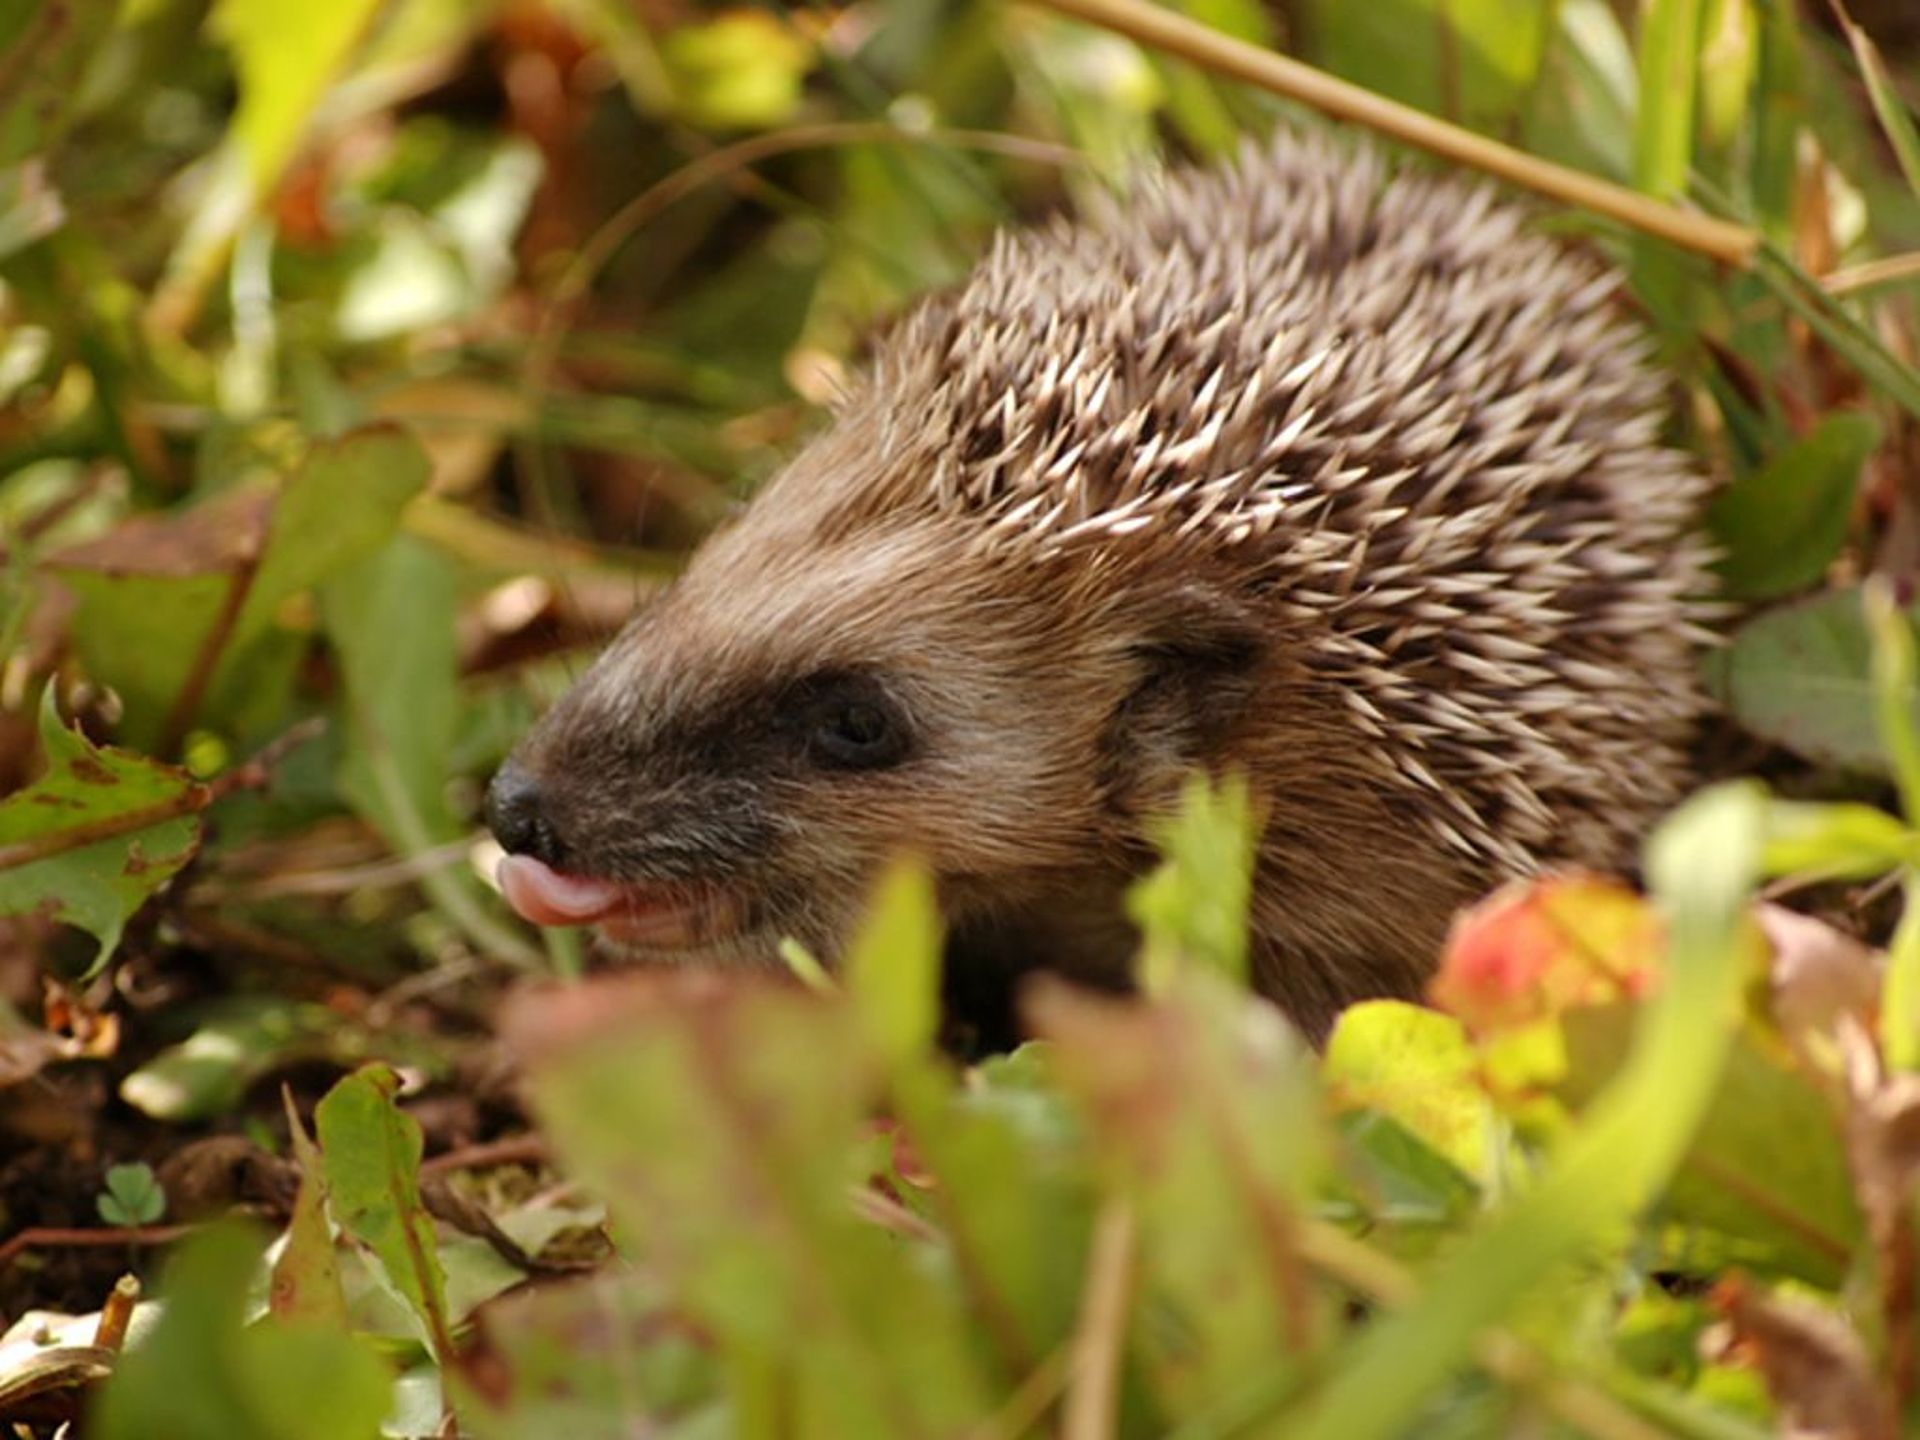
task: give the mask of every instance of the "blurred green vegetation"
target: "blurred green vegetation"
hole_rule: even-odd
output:
[[[1557,881],[1492,902],[1456,939],[1434,1010],[1360,1006],[1317,1058],[1240,989],[1245,801],[1199,787],[1137,903],[1150,1001],[1130,1007],[1049,991],[1034,1010],[1044,1041],[962,1074],[932,1051],[936,932],[922,883],[896,876],[834,995],[656,980],[512,1001],[503,1051],[490,1023],[503,993],[581,968],[577,937],[524,931],[492,895],[476,815],[482,782],[541,703],[821,417],[874,327],[964,273],[989,236],[1311,115],[1035,5],[897,0],[717,9],[655,0],[30,0],[0,8],[0,1231],[0,1319],[41,1304],[88,1320],[32,1323],[0,1351],[0,1418],[51,1433],[115,1362],[92,1328],[126,1251],[71,1243],[72,1227],[154,1218],[129,1179],[150,1164],[176,1223],[243,1205],[287,1226],[261,1303],[259,1242],[216,1231],[181,1250],[85,1433],[155,1436],[434,1434],[449,1399],[471,1435],[1489,1435],[1894,1436],[1920,1424],[1912,1084],[1920,1046],[1920,870],[1911,607],[1920,560],[1920,21],[1905,0],[1267,0],[1185,0],[1185,13],[1532,153],[1752,227],[1764,249],[1744,271],[1543,203],[1539,223],[1615,258],[1675,380],[1674,437],[1713,470],[1730,643],[1708,666],[1731,720],[1703,757],[1709,773],[1765,776],[1697,798],[1653,840],[1650,902],[1596,880]],[[1753,905],[1762,888],[1808,897],[1821,919]],[[328,1089],[310,1142],[279,1101],[304,1111]]]

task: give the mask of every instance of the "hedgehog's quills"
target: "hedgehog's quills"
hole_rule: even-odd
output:
[[[1173,177],[1111,217],[1000,240],[963,290],[926,303],[894,330],[832,427],[705,548],[520,746],[489,797],[510,900],[541,923],[592,922],[637,954],[766,965],[783,934],[831,957],[859,914],[879,864],[904,850],[931,864],[951,926],[950,984],[965,995],[1036,964],[1119,984],[1132,948],[1119,897],[1153,858],[1143,831],[1193,766],[1244,771],[1264,816],[1254,914],[1258,984],[1316,1035],[1351,998],[1417,991],[1455,907],[1503,877],[1561,860],[1613,867],[1682,787],[1707,573],[1689,527],[1705,488],[1699,471],[1660,443],[1664,392],[1641,335],[1619,312],[1617,275],[1541,237],[1486,187],[1391,171],[1378,155],[1318,138],[1284,137],[1228,169]]]

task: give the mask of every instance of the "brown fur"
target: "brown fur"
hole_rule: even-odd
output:
[[[1372,152],[1286,137],[1232,169],[1178,177],[1109,220],[1003,241],[959,295],[929,303],[895,330],[834,425],[708,546],[522,745],[515,762],[540,782],[562,868],[727,897],[749,923],[678,958],[766,964],[783,933],[830,957],[859,913],[877,865],[896,851],[921,855],[937,875],[960,955],[988,955],[1012,972],[1036,962],[1118,984],[1129,955],[1117,897],[1151,860],[1143,831],[1194,765],[1244,771],[1264,816],[1254,916],[1258,983],[1316,1034],[1348,999],[1416,990],[1455,907],[1500,878],[1550,860],[1621,864],[1642,824],[1677,796],[1692,716],[1704,560],[1685,530],[1704,481],[1659,441],[1661,386],[1613,302],[1613,277],[1537,236],[1482,188],[1389,173]],[[876,684],[910,722],[913,749],[897,767],[824,774],[794,734],[821,676]]]

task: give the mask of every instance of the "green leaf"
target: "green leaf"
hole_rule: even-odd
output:
[[[1708,658],[1705,669],[1712,689],[1748,730],[1820,763],[1890,775],[1891,768],[1876,715],[1876,695],[1871,676],[1870,644],[1858,589],[1842,589],[1764,613],[1740,628],[1727,648]],[[1897,698],[1900,708],[1920,724],[1920,690],[1908,685]]]
[[[211,18],[211,28],[231,52],[241,97],[232,122],[231,141],[245,157],[254,195],[266,195],[296,152],[310,117],[376,11],[378,0],[343,0],[323,5],[284,5],[272,0],[221,0]]]
[[[261,556],[234,629],[234,645],[239,648],[268,629],[285,601],[379,550],[394,534],[407,503],[425,488],[429,475],[428,459],[417,439],[393,426],[376,426],[359,430],[339,439],[316,443],[282,488],[273,508]]]
[[[666,35],[659,49],[672,83],[679,115],[694,125],[711,128],[770,127],[789,120],[799,103],[803,80],[815,62],[815,48],[792,24],[783,22],[775,13],[744,9],[723,14],[706,22],[678,26]]]
[[[829,1004],[787,985],[714,986],[708,976],[667,975],[528,998],[508,1017],[508,1041],[522,1055],[536,1111],[571,1173],[605,1197],[625,1246],[671,1290],[677,1308],[759,1376],[778,1387],[795,1435],[962,1434],[992,1409],[981,1355],[954,1269],[941,1248],[889,1235],[857,1218],[847,1187],[865,1176],[863,1134],[882,1076],[851,1006]],[[742,1419],[738,1433],[763,1433],[757,1424]]]
[[[924,1056],[930,1049],[940,1022],[941,925],[931,876],[923,866],[904,861],[893,866],[883,875],[870,909],[847,954],[844,983],[869,1047],[891,1068]]]
[[[1797,876],[1852,880],[1872,880],[1904,865],[1920,864],[1920,837],[1887,812],[1863,804],[1797,802],[1772,799],[1767,806],[1763,868],[1769,876]]]
[[[1638,188],[1665,198],[1685,193],[1694,150],[1694,119],[1702,36],[1703,0],[1645,0],[1641,6],[1638,39],[1638,107],[1635,119],[1633,177]]]
[[[1827,1095],[1775,1049],[1757,1044],[1743,1031],[1734,1041],[1720,1085],[1661,1202],[1661,1215],[1674,1223],[1715,1230],[1743,1267],[1827,1286],[1839,1284],[1864,1233],[1842,1133]],[[1623,1006],[1585,1011],[1566,1017],[1568,1073],[1559,1093],[1575,1105],[1587,1105],[1616,1072],[1635,1019]]]
[[[1322,1067],[1323,1077],[1340,1105],[1371,1108],[1392,1118],[1466,1174],[1485,1184],[1494,1178],[1498,1152],[1498,1120],[1484,1088],[1478,1083],[1479,1061],[1458,1019],[1423,1007],[1396,1001],[1371,1001],[1351,1006],[1341,1014],[1329,1039]]]
[[[341,664],[346,714],[346,750],[339,781],[342,794],[404,856],[417,855],[456,838],[461,832],[445,799],[459,706],[455,624],[459,578],[443,552],[404,534],[379,553],[335,576],[323,590],[323,612]],[[528,967],[541,966],[542,954],[495,918],[480,883],[467,871],[440,867],[421,876],[422,890],[484,951]]]
[[[1879,1038],[1888,1066],[1894,1069],[1908,1072],[1920,1070],[1920,868],[1908,868],[1903,885],[1903,909],[1887,951],[1887,960],[1879,1023]]]
[[[1350,1343],[1290,1434],[1338,1440],[1385,1440],[1405,1433],[1426,1398],[1468,1360],[1483,1329],[1562,1276],[1563,1267],[1632,1219],[1666,1181],[1696,1133],[1720,1081],[1742,981],[1739,922],[1758,868],[1761,790],[1743,783],[1702,792],[1663,823],[1648,845],[1647,871],[1668,919],[1670,944],[1666,984],[1643,1015],[1629,1060],[1532,1186],[1460,1241],[1426,1277],[1417,1300]]]
[[[209,642],[222,646],[196,718],[202,723],[225,723],[238,732],[253,733],[279,723],[300,651],[278,618],[290,598],[373,553],[393,535],[405,506],[425,485],[429,467],[417,441],[392,427],[373,427],[313,446],[275,494],[246,481],[179,514],[133,520],[100,540],[59,553],[48,565],[80,602],[72,630],[90,676],[114,687],[127,708],[121,730],[133,744],[158,745]]]
[[[1874,711],[1884,754],[1888,757],[1908,825],[1920,824],[1920,724],[1916,724],[1913,707],[1916,685],[1916,643],[1912,624],[1897,606],[1890,582],[1883,577],[1872,577],[1862,586],[1861,599],[1871,642],[1870,668],[1874,697]]]
[[[1314,0],[1309,8],[1316,59],[1339,75],[1430,112],[1484,130],[1503,130],[1513,122],[1535,85],[1553,26],[1553,6],[1538,4],[1519,6],[1500,0],[1374,0],[1362,5],[1340,0]]]
[[[1325,1167],[1326,1139],[1308,1051],[1273,1008],[1211,969],[1179,968],[1151,1005],[1081,992],[1058,982],[1030,987],[1028,1014],[1049,1047],[1049,1063],[1087,1121],[1105,1183],[1104,1217],[1121,1205],[1138,1219],[1141,1321],[1134,1333],[1147,1385],[1168,1415],[1208,1417],[1241,1401],[1254,1376],[1265,1394],[1282,1398],[1307,1382],[1316,1365],[1306,1339],[1329,1321],[1330,1293],[1312,1286],[1303,1260],[1284,1238],[1312,1201]]]
[[[178,1123],[232,1112],[253,1082],[276,1067],[322,1052],[327,1035],[340,1024],[339,1016],[324,1006],[265,996],[235,998],[198,1023],[186,1040],[167,1047],[134,1070],[120,1084],[121,1099],[154,1119]]]
[[[454,1353],[443,1269],[439,1260],[434,1225],[420,1197],[418,1175],[424,1140],[418,1123],[393,1104],[399,1080],[386,1065],[368,1065],[339,1082],[316,1107],[315,1117],[332,1211],[339,1224],[374,1252],[388,1278],[411,1305],[432,1351],[443,1367],[451,1362]]]
[[[1176,815],[1159,827],[1156,837],[1165,858],[1159,868],[1138,884],[1128,898],[1128,911],[1142,930],[1143,942],[1139,971],[1144,987],[1153,993],[1163,988],[1179,965],[1198,962],[1243,983],[1248,975],[1248,920],[1255,856],[1253,807],[1244,779],[1232,776],[1216,784],[1198,773],[1189,780]]]
[[[1851,16],[1843,4],[1836,3],[1834,7],[1844,33],[1853,51],[1873,109],[1885,133],[1903,174],[1916,195],[1920,195],[1920,132],[1903,96],[1889,71],[1883,54],[1865,30]]]
[[[0,126],[0,168],[56,147],[75,117],[83,77],[115,22],[117,6],[76,2],[70,0],[10,5],[0,12]]]
[[[143,1163],[113,1165],[106,1173],[104,1190],[95,1203],[98,1212],[109,1225],[133,1227],[150,1224],[161,1218],[166,1208],[167,1198],[150,1167]]]
[[[269,1322],[243,1329],[248,1289],[260,1258],[262,1238],[239,1227],[220,1226],[187,1240],[166,1269],[161,1289],[162,1314],[147,1334],[121,1357],[90,1418],[88,1433],[100,1440],[208,1440],[212,1437],[246,1437],[250,1440],[376,1440],[392,1398],[392,1376],[364,1343],[346,1334]]]
[[[300,1181],[283,1248],[272,1268],[269,1289],[269,1312],[281,1319],[310,1322],[342,1331],[348,1329],[348,1312],[340,1276],[337,1250],[328,1215],[328,1192],[322,1151],[308,1133],[292,1103],[291,1093],[283,1091],[293,1153],[300,1170]]]
[[[39,727],[48,767],[40,780],[0,802],[0,848],[34,847],[48,856],[0,870],[0,914],[42,913],[88,931],[100,941],[93,972],[110,958],[128,918],[194,856],[200,841],[204,789],[183,771],[125,751],[95,746],[77,731],[61,724],[51,683],[43,693]]]
[[[1718,568],[1728,595],[1746,599],[1772,598],[1799,590],[1820,579],[1846,538],[1864,464],[1880,443],[1881,427],[1872,416],[1837,411],[1822,418],[1815,428],[1776,455],[1763,469],[1734,483],[1713,504],[1710,515],[1713,532],[1724,550]]]

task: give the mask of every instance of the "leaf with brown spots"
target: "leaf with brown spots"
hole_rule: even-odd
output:
[[[204,789],[182,770],[130,753],[96,746],[61,723],[50,686],[42,705],[40,729],[48,765],[38,782],[0,803],[0,914],[43,914],[85,930],[99,939],[96,969],[111,956],[128,918],[189,861],[199,846],[201,828],[197,812],[204,804]]]

